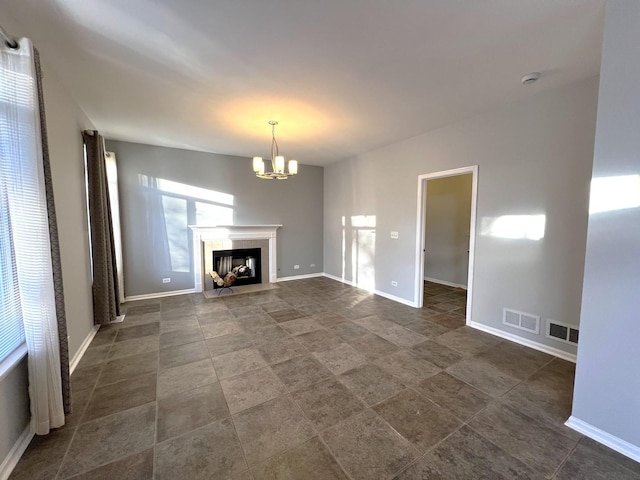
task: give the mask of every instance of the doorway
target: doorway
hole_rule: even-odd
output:
[[[415,283],[415,303],[418,308],[424,307],[425,276],[431,281],[435,280],[441,285],[452,287],[461,287],[466,279],[467,288],[465,322],[469,324],[471,315],[475,246],[475,237],[478,165],[419,175],[418,179],[416,241],[416,258],[418,262]],[[451,207],[450,215],[455,215],[453,205],[448,206],[444,200],[445,196],[428,194],[429,181],[454,177],[469,178],[460,176],[470,176],[470,210],[464,219],[468,219],[468,229],[451,219],[447,220],[447,208]],[[427,243],[427,210],[431,210],[431,219],[439,218],[448,231],[441,235],[430,235],[430,244]],[[442,184],[431,183],[433,193],[444,187],[446,183],[454,186],[454,182],[440,182]],[[434,249],[426,263],[431,269],[430,275],[425,275],[425,260],[430,248]],[[463,255],[468,240],[468,256]],[[438,285],[432,282],[426,285]]]

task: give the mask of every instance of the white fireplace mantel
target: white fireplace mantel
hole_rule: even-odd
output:
[[[269,240],[269,282],[274,284],[277,280],[277,238],[276,231],[283,225],[190,225],[189,227],[193,233],[194,271],[194,283],[196,292],[202,292],[204,288],[203,255],[203,243],[207,241],[222,240]]]

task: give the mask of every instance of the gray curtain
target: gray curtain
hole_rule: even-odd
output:
[[[45,107],[43,98],[42,75],[38,51],[34,48],[34,57],[37,82],[41,131],[45,188],[48,214],[53,276],[60,357],[61,363],[60,368],[61,372],[63,403],[65,414],[71,414],[71,399],[69,365],[69,356],[66,317],[59,242],[51,172],[46,124]]]
[[[112,220],[105,161],[104,141],[97,131],[84,131],[83,136],[86,149],[91,247],[93,270],[93,298],[94,324],[104,325],[113,322],[120,313],[116,260]]]

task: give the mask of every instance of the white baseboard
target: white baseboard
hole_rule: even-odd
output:
[[[139,295],[129,296],[125,297],[125,302],[128,302],[140,300],[152,299],[165,297],[186,294],[197,293],[197,290],[194,288],[190,289],[180,290],[174,291],[160,292],[156,293]]]
[[[377,295],[378,295],[383,297],[397,302],[411,307],[417,308],[417,304],[415,302],[401,298],[385,292],[377,290],[373,290],[371,291]]]
[[[357,284],[353,282],[324,272],[323,276],[346,284],[352,286],[362,289],[383,297],[411,307],[417,308],[417,304],[415,302],[401,298],[385,292],[375,289],[367,288]]]
[[[632,459],[637,462],[640,462],[640,447],[623,440],[573,416],[571,416],[565,423],[566,426],[624,455]]]
[[[491,334],[540,351],[563,359],[576,364],[576,355],[566,352],[562,350],[539,343],[502,330],[472,321],[469,321],[466,325],[471,327]]]
[[[0,480],[7,480],[28,446],[34,435],[34,432],[31,425],[31,421],[27,426],[15,443],[5,458],[0,465]]]
[[[344,279],[325,272],[324,274],[323,272],[323,276],[342,283],[352,286],[356,287],[357,285],[353,282],[349,280]]]
[[[467,285],[459,284],[429,277],[424,276],[424,280],[427,281],[452,287],[459,288],[466,290],[467,290]]]
[[[69,366],[70,374],[72,374],[77,366],[88,347],[98,331],[100,326],[95,324],[89,333],[82,343],[80,347],[71,360]]]
[[[313,273],[311,274],[305,274],[301,275],[284,277],[280,277],[276,279],[276,282],[282,282],[295,280],[299,280],[324,276],[324,274],[322,273]]]

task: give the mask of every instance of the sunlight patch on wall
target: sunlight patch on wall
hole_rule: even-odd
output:
[[[618,210],[640,207],[640,175],[626,175],[624,176],[617,176],[593,178],[591,182],[589,213],[593,214]]]
[[[215,203],[232,206],[234,203],[234,196],[230,194],[194,186],[169,180],[158,178],[157,181],[157,189],[163,192],[175,194]]]
[[[148,224],[149,236],[155,239],[154,251],[163,252],[162,258],[156,260],[160,267],[176,272],[190,272],[191,268],[190,233],[188,226],[192,224],[212,226],[217,225],[233,225],[234,215],[234,196],[226,193],[199,187],[161,178],[152,177],[142,174],[137,174],[138,184],[146,192],[144,196],[147,211],[150,216]]]
[[[481,221],[481,235],[508,239],[518,239],[539,240],[545,237],[546,215],[507,215],[496,217],[483,217]]]
[[[196,224],[201,226],[208,225],[233,225],[233,208],[210,204],[202,202],[195,202],[196,218]]]
[[[166,239],[168,244],[171,267],[171,270],[175,272],[190,272],[190,258],[188,232],[186,227],[187,221],[187,202],[183,199],[162,195],[162,208],[164,216]]]
[[[351,267],[351,281],[359,287],[369,290],[375,290],[375,265],[376,215],[357,215],[349,217],[342,216],[342,276],[344,280],[348,276],[347,265]]]

